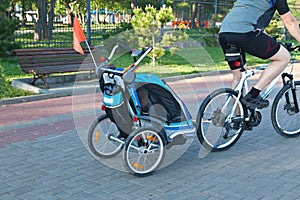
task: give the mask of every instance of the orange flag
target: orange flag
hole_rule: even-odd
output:
[[[82,54],[84,54],[83,50],[80,44],[81,42],[86,41],[86,39],[79,22],[77,17],[75,17],[73,23],[73,48],[78,52]]]

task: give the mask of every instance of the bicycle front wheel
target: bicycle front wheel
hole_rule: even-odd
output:
[[[279,91],[274,100],[271,111],[271,117],[273,126],[276,131],[281,135],[287,137],[295,137],[299,135],[300,133],[300,112],[296,112],[295,100],[298,104],[298,108],[299,106],[300,94],[300,82],[296,80],[295,85],[296,89],[295,93],[295,97],[293,97],[292,91],[291,84],[289,84],[285,86]]]
[[[120,134],[116,124],[110,120],[110,118],[105,114],[100,116],[93,122],[93,123],[90,128],[88,134],[88,143],[89,147],[93,154],[97,156],[98,157],[105,158],[109,158],[113,157],[118,154],[121,150],[123,146],[124,143],[122,143],[116,140],[112,139],[113,137],[117,139]]]
[[[205,148],[211,151],[219,151],[226,150],[237,142],[241,135],[245,127],[244,118],[246,111],[244,107],[241,102],[237,100],[238,93],[230,88],[223,88],[215,91],[205,98],[199,109],[197,116],[197,135],[200,142]]]

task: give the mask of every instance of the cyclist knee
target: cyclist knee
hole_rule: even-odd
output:
[[[286,67],[286,66],[289,62],[291,58],[291,56],[287,49],[285,47],[281,46],[279,50],[275,55],[270,58],[273,62],[277,62],[280,63],[279,66]]]
[[[291,58],[290,54],[287,54],[285,57],[278,61],[281,63],[277,66],[281,67],[282,71],[286,66],[287,68],[288,63],[289,63]]]
[[[290,53],[285,48],[281,48],[285,50],[281,53],[283,55],[280,56],[282,64],[286,66],[290,61],[291,57]]]

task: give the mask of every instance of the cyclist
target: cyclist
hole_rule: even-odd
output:
[[[259,94],[262,89],[266,86],[278,75],[282,72],[287,65],[290,59],[290,55],[286,48],[275,40],[267,35],[264,30],[271,20],[276,10],[277,10],[285,26],[292,36],[300,43],[300,29],[297,21],[290,11],[287,0],[237,0],[232,9],[226,16],[222,23],[219,34],[219,41],[224,53],[229,52],[235,49],[241,49],[241,52],[242,58],[236,61],[227,60],[233,75],[232,85],[235,86],[241,77],[241,62],[246,67],[245,53],[264,59],[269,59],[270,63],[267,69],[265,69],[255,84],[242,100],[242,102],[248,106],[254,106],[258,108],[265,108],[269,106],[269,101],[263,99]]]

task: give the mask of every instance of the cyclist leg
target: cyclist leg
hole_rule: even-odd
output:
[[[269,58],[270,62],[271,61],[267,68],[263,71],[258,80],[254,86],[256,88],[260,90],[261,90],[264,88],[275,78],[283,71],[288,64],[290,60],[290,54],[286,48],[281,45],[280,44],[280,48],[277,53]]]
[[[231,48],[231,45],[235,45],[238,48],[240,48],[239,41],[241,40],[245,40],[245,38],[246,34],[234,33],[220,33],[219,37],[219,41],[222,48],[224,54],[225,54],[227,50]],[[234,61],[228,61],[228,64],[232,72],[233,77],[232,80],[231,87],[234,88],[235,88],[238,83],[241,79],[242,75],[241,70],[241,65],[235,65]],[[242,60],[239,61],[244,65],[245,70],[247,65],[246,63],[246,60],[245,51],[242,50],[241,55],[242,53]]]
[[[242,100],[246,105],[253,106],[260,108],[264,108],[268,106],[269,102],[261,98],[259,94],[262,89],[267,85],[282,71],[289,61],[290,56],[287,50],[274,39],[268,36],[260,31],[253,31],[255,32],[243,33],[221,33],[219,36],[220,44],[225,54],[225,52],[228,47],[228,43],[234,44],[242,50],[252,55],[262,59],[267,59],[271,60],[270,66],[263,72],[261,76],[257,82],[247,95]],[[232,85],[235,85],[240,78],[240,74],[237,70],[233,70],[233,81]]]
[[[268,107],[269,103],[268,100],[263,99],[259,94],[261,90],[271,82],[284,68],[287,64],[290,58],[288,51],[274,39],[268,36],[264,32],[256,31],[251,33],[252,34],[247,41],[241,44],[242,48],[248,53],[259,58],[263,59],[267,59],[271,60],[270,66],[263,72],[258,80],[251,89],[250,91],[242,100],[243,103],[249,106],[254,106],[258,108],[263,108]]]
[[[236,47],[239,52],[241,55],[239,59],[235,61],[228,61],[228,64],[230,68],[232,73],[232,77],[231,88],[235,88],[242,78],[241,67],[243,64],[245,70],[247,66],[246,61],[246,57],[245,53],[246,52],[241,49],[238,41],[243,40],[245,40],[245,35],[247,38],[247,34],[225,33],[220,33],[219,38],[220,44],[224,53],[224,54],[234,46]],[[235,111],[236,116],[240,116],[240,111],[238,107],[237,107]],[[238,123],[236,127],[239,127]],[[238,61],[237,62],[237,63],[234,62]]]
[[[235,88],[241,79],[242,78],[242,74],[240,68],[231,70],[232,72],[233,77],[232,79],[231,88]],[[245,70],[247,68],[247,64],[245,64],[244,67]]]

